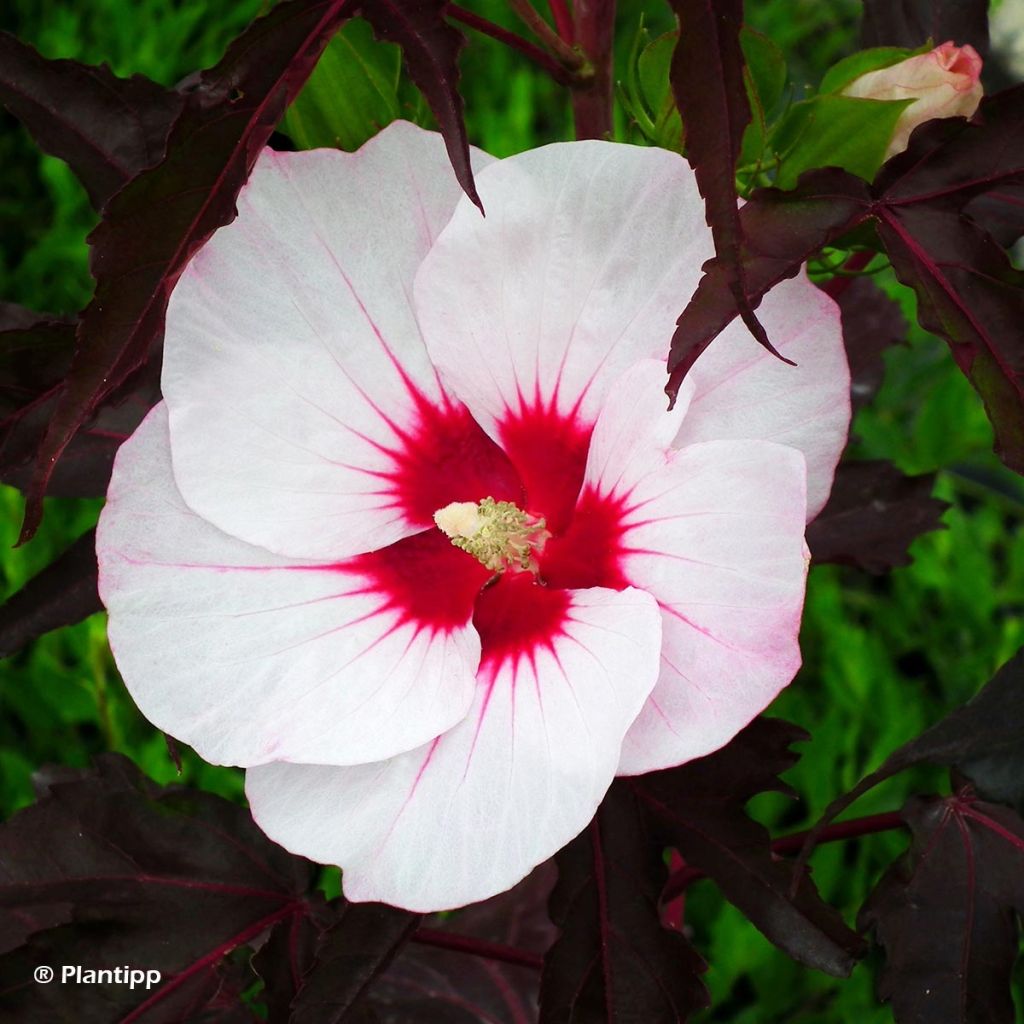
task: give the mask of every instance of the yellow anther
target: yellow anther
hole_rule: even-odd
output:
[[[537,571],[536,555],[550,536],[543,518],[531,516],[512,503],[487,497],[479,502],[454,502],[435,512],[433,518],[439,529],[449,537],[454,545],[474,557],[493,572],[512,571]]]

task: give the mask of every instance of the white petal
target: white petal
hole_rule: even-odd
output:
[[[618,381],[603,407],[594,431],[580,508],[590,510],[595,523],[615,518],[614,526],[592,536],[607,538],[590,557],[590,567],[600,566],[606,586],[616,579],[643,589],[658,599],[663,615],[662,667],[656,688],[624,741],[620,774],[636,774],[672,766],[713,751],[730,739],[791,680],[800,663],[798,636],[806,573],[804,551],[805,467],[799,450],[758,440],[705,442],[675,452],[666,447],[682,416],[683,431],[693,409],[686,381],[674,412],[666,413],[660,403],[665,370],[657,362],[639,363]],[[552,570],[572,570],[577,563],[567,559]]]
[[[611,380],[639,358],[665,358],[677,316],[698,283],[702,263],[714,253],[692,172],[679,156],[662,150],[591,141],[550,145],[489,165],[476,180],[488,215],[483,219],[471,204],[461,202],[415,278],[416,305],[430,354],[450,385],[492,437],[502,441],[507,420],[525,409],[554,407],[561,416],[576,417],[589,429]]]
[[[354,768],[266,765],[248,772],[247,791],[255,819],[270,836],[291,850],[321,862],[341,864],[345,894],[353,900],[377,900],[422,912],[480,901],[510,887],[587,826],[615,773],[622,736],[648,693],[656,675],[660,633],[658,610],[650,596],[634,590],[594,590],[563,593],[572,601],[562,635],[537,647],[532,656],[499,661],[490,675],[484,665],[473,709],[464,721],[430,745],[382,763]]]
[[[159,404],[119,451],[97,537],[101,595],[109,613],[109,636],[118,666],[141,711],[158,727],[193,746],[208,761],[249,766],[274,759],[340,764],[365,763],[416,747],[460,721],[472,703],[480,640],[469,619],[486,572],[435,531],[402,541],[383,552],[329,565],[277,556],[226,535],[188,509],[177,492],[171,472],[166,410]]]
[[[431,510],[412,509],[400,478],[421,440],[442,428],[447,412],[410,304],[415,270],[454,208],[459,192],[440,136],[397,121],[355,153],[326,150],[297,153],[264,151],[238,200],[238,219],[217,232],[192,260],[173,292],[168,309],[162,386],[170,414],[175,479],[189,506],[229,534],[285,555],[315,558],[341,557],[376,549],[428,526]]]
[[[686,417],[674,444],[678,448],[699,441],[749,438],[774,441],[801,449],[807,462],[807,512],[809,521],[822,509],[830,492],[834,471],[846,443],[850,420],[850,378],[837,305],[802,275],[771,290],[756,312],[776,348],[798,365],[787,365],[760,346],[737,319],[705,351],[687,376],[696,388]]]

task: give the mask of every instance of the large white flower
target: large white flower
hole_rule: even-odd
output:
[[[614,776],[672,766],[720,747],[769,702],[795,675],[805,576],[804,521],[824,504],[849,423],[848,376],[835,306],[803,278],[776,288],[758,311],[774,342],[798,367],[771,358],[739,326],[726,332],[697,363],[673,412],[665,412],[663,361],[677,316],[713,250],[693,176],[677,154],[599,142],[556,144],[499,162],[475,156],[486,219],[458,193],[439,137],[399,122],[357,152],[263,153],[238,202],[238,217],[199,251],[175,289],[167,315],[164,399],[119,452],[99,532],[100,583],[116,660],[139,707],[156,724],[214,762],[246,766],[252,812],[267,833],[293,851],[343,868],[346,895],[425,911],[477,901],[509,887],[585,828]]]

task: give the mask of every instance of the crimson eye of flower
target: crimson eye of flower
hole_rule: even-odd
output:
[[[795,674],[806,567],[804,523],[824,505],[849,423],[849,379],[835,305],[803,277],[776,287],[757,311],[775,344],[796,367],[770,357],[736,324],[693,367],[671,412],[664,410],[665,354],[677,315],[714,250],[692,174],[677,154],[600,142],[561,143],[500,161],[474,154],[486,218],[458,193],[439,136],[396,122],[358,152],[263,153],[238,201],[238,217],[196,254],[170,298],[160,404],[119,451],[96,543],[112,648],[127,685],[146,716],[211,761],[247,767],[247,791],[256,822],[287,849],[343,868],[345,895],[429,912],[483,899],[512,885],[585,828],[615,775],[662,769],[719,748],[770,702]]]

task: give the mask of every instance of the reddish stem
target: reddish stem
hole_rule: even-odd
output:
[[[549,0],[549,5],[555,25],[560,37],[571,46],[575,41],[575,33],[572,16],[568,5],[567,0]]]
[[[575,37],[593,69],[593,76],[586,83],[579,83],[573,88],[572,99],[577,139],[600,139],[610,137],[613,127],[613,49],[616,0],[576,0],[574,5],[575,17]]]
[[[818,843],[832,842],[905,827],[905,823],[898,812],[886,812],[880,814],[834,823],[825,828],[818,838]],[[686,866],[671,875],[663,892],[662,901],[667,902],[677,898],[693,882],[705,877],[705,873],[699,869],[691,866]],[[805,830],[772,840],[772,852],[777,855],[799,852],[810,830]]]
[[[838,300],[855,279],[851,276],[836,276],[820,286],[822,290],[834,300]],[[844,263],[842,269],[847,272],[854,273],[865,269],[876,253],[864,251],[852,254]]]
[[[528,40],[454,3],[448,3],[445,13],[448,17],[496,40],[523,54],[544,70],[559,84],[570,86],[574,83],[574,76],[561,63],[540,47]]]
[[[411,935],[411,941],[418,943],[534,969],[539,971],[543,966],[543,957],[518,948],[471,937],[428,928],[419,928]]]

